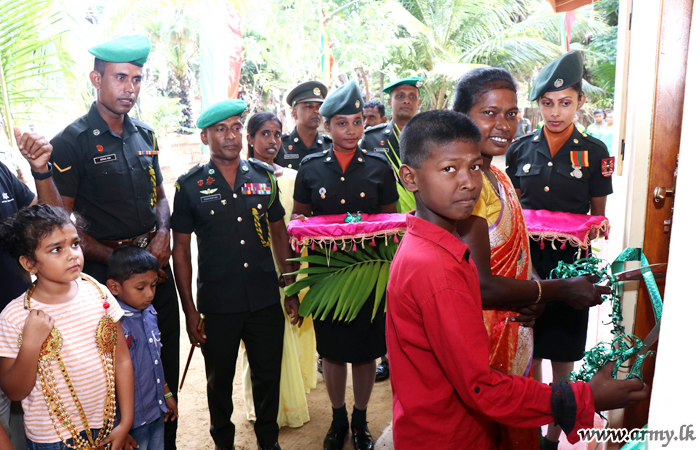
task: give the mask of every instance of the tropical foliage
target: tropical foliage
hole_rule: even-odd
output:
[[[244,48],[240,94],[251,106],[251,111],[266,110],[288,115],[283,96],[291,86],[309,79],[318,79],[333,86],[356,78],[368,98],[384,99],[381,88],[400,77],[421,75],[428,81],[423,89],[422,110],[450,107],[453,83],[468,69],[481,65],[500,66],[512,72],[526,93],[535,74],[544,64],[565,51],[562,14],[554,14],[546,0],[261,0],[206,0],[232,4],[242,13]],[[139,113],[148,121],[161,121],[168,131],[189,132],[198,111],[199,83],[199,29],[207,24],[200,23],[199,2],[188,0],[158,0],[154,2],[94,0],[76,7],[61,0],[0,0],[0,43],[0,80],[4,80],[4,98],[0,105],[6,122],[43,116],[49,107],[57,111],[70,105],[82,112],[91,101],[92,90],[84,74],[90,70],[91,58],[82,56],[89,45],[113,36],[132,33],[147,33],[155,45],[148,65]],[[587,59],[586,90],[597,101],[611,100],[613,90],[618,0],[601,0],[578,10],[572,31],[572,47],[583,50]]]
[[[65,18],[51,0],[2,0],[0,4],[0,18],[2,22],[0,29],[0,89],[2,96],[0,107],[2,112],[3,130],[8,140],[12,134],[11,126],[32,116],[61,113],[61,101],[67,101],[73,96],[75,84],[72,60],[67,49],[65,35]]]
[[[284,292],[288,295],[294,295],[306,287],[310,287],[301,304],[299,314],[304,317],[312,316],[325,320],[333,310],[332,320],[349,322],[355,319],[367,300],[373,300],[372,320],[374,320],[385,293],[388,282],[391,262],[399,244],[389,239],[388,243],[368,244],[350,251],[330,251],[326,254],[310,251],[308,256],[292,259],[292,261],[305,262],[310,266],[292,273],[291,275],[307,274],[307,276],[286,287]]]

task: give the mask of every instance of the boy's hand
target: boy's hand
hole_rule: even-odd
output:
[[[611,377],[615,362],[609,362],[602,368],[598,372],[589,382],[593,393],[595,409],[597,411],[607,411],[625,407],[645,399],[649,397],[650,388],[639,379],[623,380],[616,380]]]
[[[46,339],[49,335],[54,325],[54,319],[50,316],[41,310],[31,310],[25,321],[22,336],[22,346],[26,345],[33,349],[40,349]]]
[[[546,303],[539,303],[516,309],[514,310],[520,314],[520,315],[512,317],[510,320],[516,322],[520,322],[523,326],[530,327],[534,326],[535,321],[538,317],[542,315],[546,306]]]
[[[565,280],[566,284],[566,293],[563,297],[570,306],[577,309],[584,309],[601,304],[603,301],[601,295],[612,293],[610,287],[606,286],[597,286],[592,283],[598,282],[598,277],[592,275],[569,278]]]
[[[128,430],[121,424],[112,430],[112,432],[97,445],[104,447],[109,443],[112,443],[111,450],[130,450],[139,448],[138,444],[132,436],[128,434]]]
[[[165,421],[167,422],[170,417],[171,422],[172,421],[179,417],[177,403],[174,397],[166,398],[166,405],[167,411],[165,414]]]

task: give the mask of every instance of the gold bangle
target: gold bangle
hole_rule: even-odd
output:
[[[539,303],[542,297],[542,290],[541,283],[537,280],[532,279],[537,284],[538,288],[538,295],[535,304]]]

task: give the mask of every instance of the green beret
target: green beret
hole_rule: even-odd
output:
[[[290,91],[286,99],[287,103],[293,108],[297,103],[310,102],[323,102],[327,93],[327,88],[323,83],[316,81],[309,81],[300,84]]]
[[[151,50],[151,42],[145,35],[130,35],[116,38],[89,48],[88,51],[97,58],[107,62],[118,63],[128,62],[137,66],[143,66],[147,60],[149,54]]]
[[[391,90],[398,86],[405,85],[413,86],[419,89],[424,85],[425,81],[423,77],[410,77],[402,79],[390,84],[383,89],[383,93],[390,94]]]
[[[331,93],[326,99],[319,109],[319,113],[324,117],[328,119],[336,115],[346,115],[355,114],[362,111],[364,104],[358,84],[353,80],[343,85]]]
[[[201,129],[204,129],[221,121],[234,116],[239,116],[247,109],[247,105],[245,101],[238,99],[233,100],[229,99],[214,104],[208,107],[200,116],[197,121],[196,126]]]
[[[534,82],[533,87],[530,93],[530,101],[535,101],[548,92],[560,91],[570,87],[582,80],[583,74],[583,58],[581,53],[577,50],[573,50],[552,61],[541,70]]]

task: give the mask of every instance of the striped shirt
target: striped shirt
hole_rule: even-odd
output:
[[[40,309],[52,317],[63,338],[60,354],[85,413],[91,428],[101,428],[103,424],[105,399],[107,388],[104,370],[95,339],[95,335],[98,323],[105,313],[102,296],[92,283],[78,278],[78,295],[69,302],[55,305],[45,304],[32,299],[31,304],[32,309]],[[38,377],[28,397],[22,400],[26,435],[32,441],[40,443],[51,443],[60,441],[51,420]],[[23,308],[24,294],[8,304],[0,315],[0,357],[16,358],[19,351],[18,338],[29,312]],[[82,431],[84,427],[76,406],[55,360],[50,365],[65,408],[78,431]],[[106,287],[101,287],[107,293],[110,306],[107,311],[113,320],[118,321],[124,313]],[[59,424],[61,435],[65,440],[71,437],[67,429]]]

